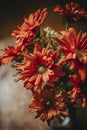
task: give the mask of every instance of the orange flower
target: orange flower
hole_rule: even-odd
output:
[[[56,12],[57,12],[62,15],[65,15],[66,18],[69,23],[72,22],[76,21],[80,20],[78,21],[83,20],[87,20],[87,11],[85,9],[81,9],[79,4],[74,2],[73,2],[66,4],[65,8],[59,5],[56,7],[55,7],[53,11]]]
[[[31,112],[37,112],[37,114],[36,118],[39,117],[40,117],[41,120],[44,121],[46,120],[48,124],[49,125],[50,125],[50,121],[55,117],[60,117],[60,115],[67,116],[68,114],[68,112],[66,112],[66,104],[67,100],[65,95],[60,95],[59,92],[58,92],[51,88],[48,88],[46,85],[42,91],[38,93],[39,92],[36,92],[33,94],[31,102],[29,108]]]
[[[39,8],[34,14],[30,14],[29,17],[24,19],[24,23],[22,25],[18,26],[18,30],[13,31],[12,36],[15,36],[18,40],[20,42],[19,45],[22,44],[23,48],[25,48],[29,42],[30,42],[35,38],[36,34],[39,29],[40,26],[46,18],[48,14],[47,11],[47,9],[45,8],[41,11]]]
[[[2,54],[0,60],[1,64],[7,64],[11,62],[13,60],[20,56],[21,52],[20,54],[21,50],[21,48],[20,47],[8,46],[8,48],[6,48],[2,50],[1,49]]]
[[[44,82],[46,84],[51,84],[49,85],[53,86],[53,81],[58,81],[58,77],[61,76],[65,75],[64,74],[62,71],[58,70],[59,68],[59,66],[56,66],[55,61],[55,60],[58,56],[58,52],[56,51],[52,52],[49,47],[49,45],[45,48],[43,48],[38,45],[36,45],[34,49],[34,51],[33,55],[25,54],[24,57],[24,63],[20,64],[16,64],[15,66],[16,66],[18,70],[18,74],[19,72],[22,76],[17,80],[24,80],[25,87],[29,89],[34,89],[35,87],[39,89],[41,89],[42,83]]]
[[[78,99],[81,99],[82,101],[82,107],[85,107],[86,105],[86,100],[87,96],[86,95],[87,93],[86,88],[86,84],[87,82],[83,83],[81,83],[81,79],[80,79],[79,75],[76,74],[78,73],[74,74],[73,74],[69,76],[72,86],[73,84],[73,89],[67,93],[70,94],[71,98],[71,102],[77,102]]]
[[[83,93],[82,93],[80,88],[79,87],[75,87],[70,91],[67,93],[70,94],[71,100],[71,104],[73,102],[77,102],[79,98],[80,99],[82,100],[82,107],[85,107],[86,105],[86,98]]]
[[[79,32],[78,35],[75,30],[72,28],[70,28],[70,29],[66,31],[62,31],[61,33],[63,36],[63,38],[61,40],[57,38],[55,38],[60,45],[61,43],[62,49],[65,54],[60,60],[58,64],[67,63],[65,62],[71,60],[72,62],[72,66],[71,64],[70,70],[74,70],[78,71],[80,77],[82,81],[85,81],[87,72],[87,66],[86,68],[87,64],[87,34],[85,35],[81,33],[83,32]]]
[[[57,5],[54,9],[54,10],[52,11],[57,12],[62,15],[66,13],[65,12],[63,8],[61,7],[63,6]]]

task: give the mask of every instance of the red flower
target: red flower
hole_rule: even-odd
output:
[[[36,92],[33,94],[31,103],[29,107],[30,111],[33,112],[37,112],[37,114],[36,118],[39,117],[40,117],[41,120],[44,121],[46,120],[49,124],[50,126],[50,121],[55,117],[60,117],[60,115],[67,116],[68,114],[68,112],[66,112],[66,104],[67,100],[65,95],[62,94],[61,96],[60,93],[51,88],[47,88],[47,86],[44,87],[44,88],[40,93]]]
[[[31,89],[37,87],[35,88],[41,89],[42,83],[44,82],[46,84],[51,84],[49,85],[53,86],[53,81],[58,81],[58,77],[64,75],[64,73],[59,70],[58,71],[59,67],[60,66],[56,66],[55,61],[55,60],[58,56],[58,54],[57,50],[53,52],[50,50],[49,45],[45,48],[43,48],[38,45],[36,45],[34,49],[34,53],[32,55],[26,54],[24,55],[25,61],[24,59],[24,63],[15,65],[17,67],[18,71],[18,74],[19,72],[22,76],[17,80],[23,79],[21,80],[24,80],[25,87],[29,89]]]
[[[19,42],[19,46],[21,43],[24,49],[30,41],[31,42],[35,37],[38,30],[40,26],[43,22],[47,16],[48,15],[47,10],[45,7],[42,11],[39,9],[33,14],[30,14],[29,17],[24,19],[24,23],[22,25],[18,26],[18,30],[13,31],[12,35],[16,37],[20,43]]]
[[[20,55],[21,49],[20,47],[8,46],[9,47],[2,50],[2,54],[0,60],[1,64],[7,64],[11,62],[11,61],[15,59]]]
[[[81,33],[83,32],[79,32],[78,35],[75,30],[72,28],[70,28],[70,29],[66,31],[62,31],[61,33],[63,36],[63,38],[61,40],[57,38],[55,38],[62,47],[62,49],[65,54],[60,60],[58,64],[67,63],[65,62],[71,60],[72,62],[72,64],[70,68],[71,70],[75,70],[78,71],[80,77],[82,81],[85,81],[87,72],[87,34],[85,35]]]
[[[79,76],[80,75],[74,74],[73,74],[69,76],[69,78],[73,86],[74,87],[78,88],[79,87],[80,89],[81,80]]]
[[[86,81],[85,83],[81,83],[81,79],[80,79],[79,75],[76,74],[78,73],[74,74],[73,74],[69,76],[72,86],[73,84],[73,89],[67,93],[70,94],[71,98],[71,102],[77,102],[78,99],[81,99],[82,101],[82,107],[85,107],[86,105],[86,93],[87,95],[86,86]]]
[[[65,12],[62,6],[58,5],[54,8],[54,10],[52,11],[57,12],[62,15],[66,13]]]
[[[87,11],[85,9],[81,9],[79,4],[75,3],[76,2],[73,2],[66,4],[65,8],[59,5],[56,7],[55,7],[53,11],[56,12],[57,12],[62,15],[66,15],[65,16],[68,22],[78,21],[79,19],[79,21],[82,20],[87,20]]]
[[[82,93],[80,88],[79,87],[75,87],[70,91],[67,93],[70,94],[71,100],[71,102],[77,102],[79,98],[80,99],[82,100],[82,107],[85,107],[86,105],[86,98],[83,93]]]

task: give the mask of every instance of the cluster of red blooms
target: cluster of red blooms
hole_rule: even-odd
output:
[[[29,106],[30,111],[32,112],[36,112],[37,113],[36,117],[40,117],[40,119],[44,121],[46,120],[49,125],[50,121],[55,117],[66,116],[69,114],[66,110],[67,107],[72,104],[76,104],[77,100],[81,99],[82,103],[82,107],[85,107],[86,103],[87,94],[86,91],[87,89],[85,85],[86,85],[87,79],[87,34],[81,31],[77,33],[75,29],[74,28],[70,28],[64,31],[60,31],[59,34],[61,36],[57,37],[55,34],[51,36],[50,41],[48,36],[47,38],[44,31],[39,29],[41,25],[48,15],[47,9],[45,8],[42,10],[38,10],[33,14],[29,14],[29,18],[25,18],[23,24],[19,26],[17,30],[13,31],[12,36],[16,36],[17,42],[16,46],[9,46],[1,51],[0,58],[0,65],[7,64],[13,61],[15,61],[14,67],[16,67],[17,71],[17,75],[20,74],[16,81],[21,80],[25,81],[24,82],[24,86],[28,89],[32,91],[32,97],[31,102]],[[77,21],[81,19],[86,19],[87,21],[87,14],[86,10],[82,9],[79,9],[79,5],[76,3],[72,2],[72,3],[67,4],[65,9],[63,9],[59,4],[56,8],[55,6],[54,12],[56,11],[57,12],[64,15],[68,18],[69,16],[73,21]]]
[[[73,2],[70,3],[66,4],[66,6],[64,7],[60,6],[62,5],[58,5],[54,8],[54,12],[58,12],[60,15],[64,15],[67,21],[69,22],[80,21],[87,20],[87,11],[84,9],[79,7],[81,6],[77,3]]]

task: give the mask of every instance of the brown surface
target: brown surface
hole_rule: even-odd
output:
[[[15,76],[15,71],[10,65],[7,65],[0,67],[0,130],[44,130],[48,130],[52,129],[48,127],[46,123],[47,122],[43,122],[38,119],[34,119],[35,114],[30,113],[28,108],[31,96],[31,95],[30,91],[26,90],[23,86],[23,82],[19,81],[21,82],[16,83],[14,82]],[[0,48],[6,47],[8,45],[15,44],[15,39],[11,37],[10,36],[11,32],[16,28],[16,25],[22,23],[25,15],[28,16],[29,13],[33,11],[34,11],[40,7],[48,7],[49,9],[49,16],[48,18],[43,25],[43,27],[50,25],[53,29],[58,30],[63,30],[65,27],[66,22],[65,21],[61,16],[56,15],[51,11],[54,6],[57,2],[58,4],[57,0],[42,0],[42,2],[39,0],[39,3],[32,1],[29,4],[28,0],[24,5],[24,0],[22,0],[21,3],[22,4],[16,2],[10,3],[10,7],[9,4],[2,2],[3,3],[0,9],[1,9],[0,14]],[[87,108],[83,109],[80,109],[77,113],[74,124],[72,130],[77,130],[81,129],[86,130],[87,128]],[[71,24],[72,27],[76,27],[77,31],[82,30],[85,32],[86,30],[87,32],[87,23],[83,23],[85,22],[81,23]],[[4,1],[6,0],[2,0]],[[62,0],[58,0],[60,1]],[[6,12],[5,10],[6,8]]]

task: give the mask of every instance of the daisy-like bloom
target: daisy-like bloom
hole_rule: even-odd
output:
[[[1,64],[7,64],[14,60],[15,58],[15,61],[17,57],[18,58],[19,57],[21,53],[19,52],[21,52],[21,48],[20,47],[8,46],[8,48],[6,48],[2,50],[1,49],[2,54],[0,60]]]
[[[64,74],[63,72],[59,70],[60,68],[60,67],[56,65],[55,61],[58,56],[58,52],[57,50],[53,52],[53,51],[50,50],[49,43],[48,46],[46,48],[42,48],[40,45],[36,45],[34,49],[34,51],[32,55],[26,54],[24,56],[24,63],[20,64],[16,64],[15,66],[17,67],[18,73],[20,73],[22,76],[17,79],[20,80],[24,80],[24,86],[28,89],[34,89],[35,87],[39,89],[41,89],[42,83],[44,82],[46,84],[51,84],[49,85],[53,86],[53,82],[58,81],[58,77],[61,76],[65,75]]]
[[[72,65],[70,66],[70,70],[77,71],[82,81],[85,81],[87,74],[87,34],[83,35],[85,34],[82,34],[82,32],[76,33],[75,29],[71,28],[70,27],[67,31],[63,31],[60,33],[64,36],[63,37],[61,40],[57,38],[55,38],[57,41],[61,46],[64,53],[64,56],[60,57],[62,58],[60,59],[58,64],[66,63],[66,61],[70,61],[70,60],[72,61]]]
[[[67,116],[68,114],[68,112],[66,110],[66,101],[67,103],[66,95],[64,94],[60,95],[59,92],[56,91],[52,88],[45,86],[43,90],[38,93],[39,92],[36,92],[33,94],[31,102],[29,108],[31,113],[32,112],[37,112],[37,114],[36,118],[38,117],[43,121],[45,121],[46,120],[48,124],[49,125],[50,125],[50,121],[55,117],[59,118],[62,114],[62,116]]]
[[[28,18],[24,18],[24,20],[23,24],[18,26],[18,30],[14,30],[12,34],[13,37],[14,35],[19,42],[18,46],[20,46],[21,43],[22,45],[22,49],[24,49],[27,45],[28,43],[32,41],[35,37],[40,27],[40,26],[46,18],[48,14],[47,11],[47,10],[45,7],[42,11],[39,9],[34,13],[29,15],[29,17]]]
[[[63,7],[59,5],[56,6],[53,11],[56,12],[57,12],[61,15],[65,15],[66,18],[69,23],[71,22],[83,20],[83,19],[86,20],[87,20],[87,11],[85,9],[81,9],[79,4],[74,2],[72,2],[67,4],[65,5],[67,6]]]

